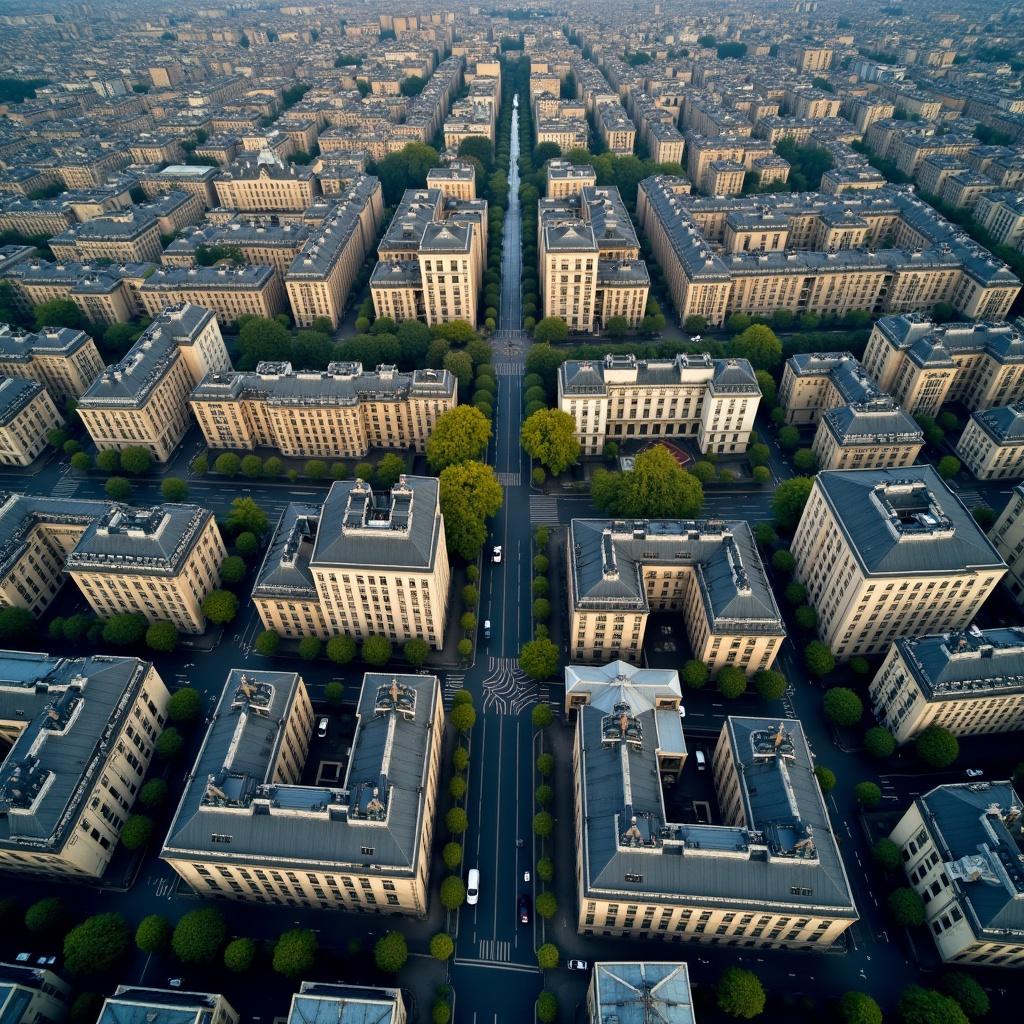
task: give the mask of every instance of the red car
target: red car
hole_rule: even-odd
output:
[[[529,895],[524,893],[520,895],[518,905],[519,917],[520,923],[525,925],[530,923],[531,901]]]

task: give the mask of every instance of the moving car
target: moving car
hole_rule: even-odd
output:
[[[491,620],[488,619],[484,621],[483,628],[483,634],[485,639],[490,639],[491,635]]]
[[[572,959],[568,961],[567,966],[569,970],[578,971],[586,971],[589,965],[587,961],[578,959]]]
[[[328,720],[326,717],[322,717],[319,722],[317,732],[318,738],[326,738],[328,731]]]
[[[468,905],[472,906],[477,904],[479,899],[480,879],[480,873],[478,869],[474,868],[469,870],[467,877],[467,890],[466,901]]]
[[[492,562],[496,564],[501,564],[502,560],[502,545],[497,545],[493,547]]]
[[[168,986],[172,988],[181,988],[183,984],[183,979],[179,977],[168,979]]]
[[[518,909],[520,923],[525,925],[530,923],[531,900],[528,894],[523,893],[519,896]]]
[[[696,750],[694,755],[698,772],[699,771],[704,771],[706,766],[706,758],[704,752],[700,750]]]

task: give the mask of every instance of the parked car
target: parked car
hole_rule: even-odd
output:
[[[472,906],[478,904],[480,884],[480,873],[477,867],[469,870],[467,877],[467,892],[466,901],[468,905]]]
[[[502,561],[502,545],[496,545],[493,549],[492,558],[492,562],[499,565]]]
[[[322,739],[326,737],[328,733],[328,720],[326,717],[322,717],[319,722],[317,732],[318,737]]]
[[[578,971],[586,971],[589,966],[587,961],[578,959],[572,959],[568,961],[567,966],[569,970]]]
[[[491,639],[491,620],[488,619],[484,621],[483,628],[483,634],[485,639]]]
[[[17,963],[23,963],[27,962],[31,960],[32,954],[28,952],[22,952],[17,955],[15,959]]]
[[[978,778],[983,777],[985,771],[978,769],[966,769],[965,774],[968,778]]]
[[[168,986],[172,988],[181,988],[183,984],[183,979],[179,977],[168,979]]]
[[[518,908],[520,924],[530,924],[531,901],[528,894],[523,893],[519,897]]]

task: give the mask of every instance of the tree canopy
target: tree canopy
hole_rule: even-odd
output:
[[[460,405],[444,412],[437,419],[426,443],[426,454],[431,470],[437,473],[452,465],[479,459],[484,452],[491,435],[491,423],[480,410],[472,406]]]
[[[682,470],[665,445],[656,445],[636,455],[633,469],[622,473],[615,473],[601,469],[596,470],[592,478],[591,495],[595,503],[600,509],[613,515],[629,518],[694,518],[699,514],[704,500],[703,487],[696,477]]]
[[[521,440],[524,450],[554,475],[559,475],[578,460],[580,453],[580,446],[576,433],[575,419],[560,409],[540,409],[526,419],[521,428]]]
[[[190,964],[212,963],[219,955],[227,936],[227,927],[221,912],[215,908],[207,907],[190,911],[181,918],[174,930],[171,944],[175,954],[183,963]]]
[[[440,165],[439,152],[430,146],[420,143],[410,143],[398,152],[391,153],[375,163],[373,171],[380,180],[385,204],[391,206],[396,205],[400,200],[405,190],[411,188],[421,188],[425,186],[427,172],[432,168]]]
[[[388,973],[397,973],[404,965],[408,958],[408,947],[404,937],[400,932],[392,931],[381,937],[376,944],[374,950],[374,957],[377,967],[381,970]]]
[[[439,479],[441,510],[445,520],[446,536],[449,548],[467,560],[473,560],[479,553],[487,537],[486,520],[497,512],[503,500],[503,491],[491,466],[473,461],[447,466],[441,473]]]
[[[547,636],[527,642],[522,648],[519,657],[520,668],[533,679],[538,680],[548,679],[556,672],[559,662],[559,649]]]
[[[777,368],[782,361],[782,344],[771,328],[761,324],[753,324],[732,339],[729,345],[730,355],[747,359],[755,370],[769,371]]]
[[[292,979],[307,976],[311,973],[315,965],[318,942],[316,933],[310,929],[296,928],[283,933],[279,938],[274,949],[272,964],[274,971]]]
[[[751,1019],[761,1014],[765,1006],[765,995],[761,982],[752,971],[736,967],[729,967],[722,973],[717,986],[717,1005],[722,1011],[730,1016],[746,1019]]]
[[[92,916],[70,931],[65,938],[63,948],[65,968],[72,974],[101,974],[112,970],[123,958],[130,948],[131,936],[128,924],[120,914],[109,912]]]

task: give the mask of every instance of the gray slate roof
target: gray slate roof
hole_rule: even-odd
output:
[[[6,426],[32,402],[45,388],[36,381],[25,378],[10,378],[0,376],[0,426]]]
[[[974,412],[971,417],[985,433],[999,445],[1024,445],[1024,402],[1018,402],[1011,405],[991,408]]]
[[[831,507],[849,545],[866,575],[924,575],[987,569],[1006,569],[1003,561],[957,495],[953,493],[931,465],[918,465],[900,469],[823,471],[817,475],[815,484]]]

